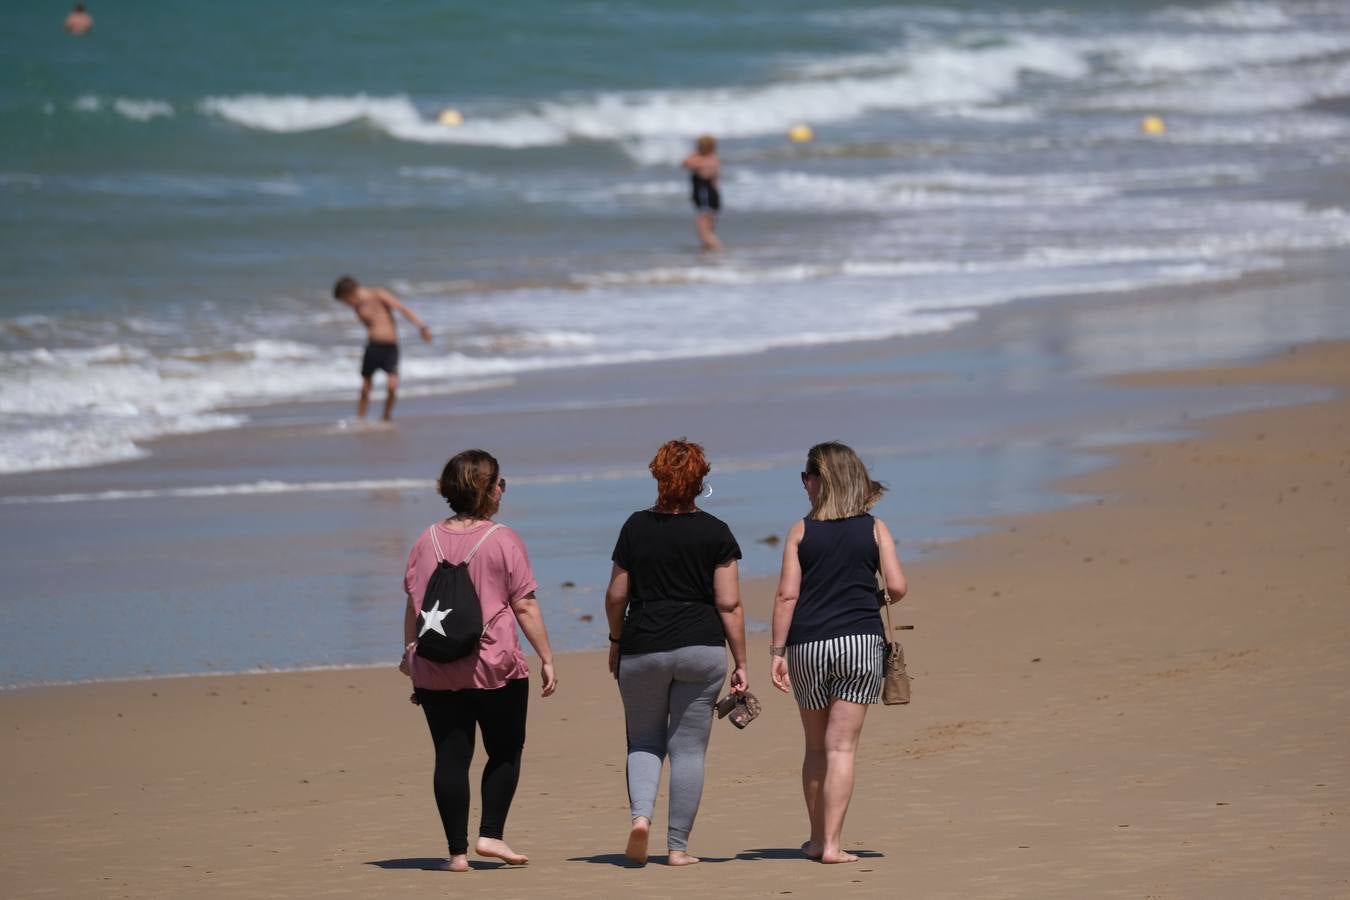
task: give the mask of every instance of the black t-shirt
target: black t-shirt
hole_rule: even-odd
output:
[[[633,654],[668,651],[687,646],[724,645],[725,635],[714,601],[713,580],[715,568],[743,555],[727,524],[703,510],[686,513],[662,513],[645,510],[633,513],[622,527],[611,559],[629,573],[629,602],[620,642],[621,654]]]

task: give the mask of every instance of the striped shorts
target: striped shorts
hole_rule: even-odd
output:
[[[824,709],[833,698],[861,704],[873,704],[878,702],[883,683],[885,640],[881,635],[848,635],[787,646],[786,659],[795,700],[802,709]]]

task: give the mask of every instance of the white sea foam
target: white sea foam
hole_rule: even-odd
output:
[[[1130,71],[1160,74],[1172,74],[1234,69],[1239,67],[1278,64],[1336,56],[1350,50],[1350,35],[1343,32],[1289,31],[1273,33],[1205,34],[1156,34],[1143,41],[1136,34],[1104,39],[1092,39],[1096,49],[1113,53],[1119,66]]]
[[[1259,119],[1197,122],[1169,130],[1166,139],[1173,143],[1207,146],[1222,145],[1262,145],[1285,146],[1297,142],[1341,140],[1350,135],[1350,121],[1338,116],[1299,115],[1287,117],[1266,117]]]
[[[1289,26],[1293,21],[1281,7],[1272,3],[1252,2],[1245,0],[1236,1],[1203,8],[1171,7],[1154,14],[1156,19],[1163,22],[1179,22],[1194,26],[1260,30],[1278,29]]]
[[[449,128],[436,121],[433,108],[421,112],[408,96],[371,97],[367,95],[314,97],[253,95],[208,98],[199,105],[202,111],[253,129],[277,132],[304,132],[364,121],[396,138],[416,142],[489,145],[512,148],[555,145],[572,140],[665,141],[663,153],[653,153],[651,144],[638,143],[639,152],[651,161],[664,160],[686,148],[676,140],[710,131],[729,137],[774,134],[803,119],[819,123],[848,120],[871,110],[904,109],[977,104],[998,99],[1016,86],[1021,73],[1035,71],[1066,78],[1078,77],[1087,70],[1083,58],[1061,43],[1029,36],[1016,36],[1001,45],[971,49],[936,46],[913,53],[888,56],[887,70],[878,75],[825,73],[819,77],[799,77],[755,87],[733,87],[682,91],[604,92],[576,99],[544,101],[517,111],[479,116],[467,109],[464,125]],[[843,65],[841,73],[857,66]]]
[[[69,467],[136,458],[144,453],[139,444],[154,437],[239,426],[245,422],[243,414],[218,412],[223,407],[298,399],[322,399],[348,395],[353,390],[355,365],[351,350],[336,354],[323,348],[284,340],[254,340],[216,348],[187,347],[157,352],[126,344],[60,349],[39,348],[0,354],[0,415],[5,421],[0,433],[0,473]],[[472,376],[482,368],[459,355],[429,366],[412,359],[405,366],[412,375],[439,382],[437,394],[481,389],[485,383]]]
[[[169,103],[161,100],[151,99],[140,99],[118,98],[113,101],[113,109],[120,115],[131,120],[144,122],[160,117],[173,117],[175,113],[174,107]]]
[[[1228,278],[1261,265],[1283,249],[1350,244],[1350,218],[1336,210],[1311,212],[1295,204],[1193,206],[1161,199],[1135,202],[1134,215],[1168,222],[1174,232],[1153,244],[1102,246],[1044,245],[1020,257],[947,260],[864,258],[801,264],[755,264],[753,260],[576,276],[575,286],[454,295],[453,305],[419,304],[435,330],[454,321],[461,334],[453,351],[431,353],[410,346],[401,368],[407,393],[426,394],[491,387],[500,376],[548,368],[710,356],[949,330],[973,319],[975,308],[1026,297],[1113,290]],[[273,339],[155,351],[124,342],[77,349],[37,349],[0,354],[0,413],[6,424],[0,439],[0,471],[14,472],[103,462],[140,455],[142,442],[157,435],[241,425],[242,414],[218,412],[223,407],[297,399],[348,399],[354,384],[355,350],[338,351],[293,340]],[[832,298],[832,326],[803,330],[795,310],[814,310],[823,291]],[[1174,235],[1204,235],[1200,222],[1225,221],[1226,232],[1187,241]],[[1084,217],[1081,230],[1071,218],[1063,224],[1066,237],[1104,224]],[[765,286],[772,284],[776,315],[764,317],[761,303]],[[681,329],[667,328],[670,309],[680,309]]]
[[[250,95],[206,98],[199,106],[202,111],[246,127],[271,132],[292,133],[322,130],[362,121],[394,137],[411,142],[490,145],[514,148],[558,144],[566,140],[567,132],[539,117],[523,114],[482,121],[471,120],[458,127],[448,127],[435,120],[434,111],[424,116],[406,95],[375,97],[361,94],[352,96]]]
[[[147,122],[157,118],[175,116],[175,110],[172,104],[164,100],[153,98],[130,98],[118,97],[108,101],[96,95],[81,95],[72,104],[72,108],[79,112],[88,113],[101,112],[107,105],[117,114],[127,119],[138,122]]]
[[[794,209],[868,211],[890,211],[1016,207],[1047,204],[1074,205],[1097,201],[1117,191],[1126,175],[1120,172],[1120,181],[1113,185],[1105,172],[1095,180],[1092,173],[1069,176],[999,176],[982,173],[938,170],[919,173],[899,173],[887,176],[845,177],[815,174],[808,171],[788,171],[761,174],[753,171],[739,172],[730,182],[738,207],[757,210]]]
[[[1018,202],[979,206],[978,219],[988,233],[1009,235],[1026,226],[1027,203],[1044,197],[1046,212],[1026,250],[959,244],[959,252],[935,256],[907,237],[913,220],[901,214],[890,231],[883,221],[844,258],[791,262],[733,257],[715,264],[665,265],[630,271],[580,273],[552,287],[438,292],[429,284],[419,307],[437,332],[456,335],[453,347],[432,351],[410,344],[401,367],[406,390],[423,394],[485,389],[504,376],[550,368],[757,352],[782,347],[951,330],[969,319],[971,309],[1033,296],[1219,279],[1274,265],[1288,251],[1350,246],[1350,216],[1340,209],[1314,209],[1292,202],[1191,201],[1181,196],[1117,193],[1121,186],[1200,183],[1249,175],[1243,165],[1196,166],[1173,170],[1006,176],[954,171],[901,175],[884,190],[901,190],[905,179],[921,179],[953,194],[1005,193]],[[221,409],[299,399],[348,399],[354,388],[357,348],[324,346],[284,337],[217,343],[192,342],[165,326],[142,330],[133,321],[121,340],[74,348],[42,347],[0,353],[0,471],[12,472],[130,458],[154,435],[242,425],[242,414]],[[299,333],[315,326],[289,312],[268,312],[277,319],[238,322],[240,332],[275,333],[283,321]],[[815,309],[823,292],[832,297],[832,325],[803,332],[798,313]],[[66,333],[59,320],[29,317],[5,324],[28,335]],[[949,227],[972,228],[969,213],[956,206]],[[763,315],[764,290],[772,284],[775,316]],[[683,328],[668,328],[669,310],[679,309]],[[826,189],[847,194],[849,178]],[[1066,202],[1076,190],[1083,203]],[[1087,200],[1110,196],[1110,205]],[[912,248],[897,257],[896,244]]]
[[[424,492],[433,487],[433,480],[405,478],[302,481],[266,480],[242,483],[186,486],[148,489],[116,489],[101,491],[9,496],[0,497],[0,504],[21,505],[171,499],[206,499],[227,497],[316,493],[359,493],[381,491]],[[610,468],[589,471],[527,475],[512,474],[512,484],[556,484],[615,481],[647,477],[649,473],[641,468]],[[743,467],[726,464],[718,467],[723,471],[733,471]]]
[[[353,96],[327,96],[311,97],[296,95],[246,95],[234,97],[209,97],[201,102],[200,109],[204,112],[258,130],[287,133],[326,129],[362,119],[381,121],[417,120],[419,115],[406,96],[372,97],[361,94]]]
[[[1243,26],[1211,25],[1209,32],[1163,29],[1170,17],[1155,17],[1143,28],[1112,36],[1003,31],[998,41],[915,38],[888,51],[790,62],[770,83],[684,90],[608,92],[463,108],[466,120],[456,128],[437,122],[438,104],[401,95],[302,96],[261,94],[209,97],[199,103],[199,111],[251,129],[280,133],[306,132],[363,123],[394,138],[412,142],[524,148],[562,145],[571,141],[616,141],[640,164],[667,164],[687,151],[688,138],[709,131],[729,139],[780,134],[795,122],[808,121],[819,127],[882,111],[910,110],[989,121],[1029,122],[1041,115],[1036,106],[1013,99],[1026,74],[1035,73],[1072,83],[1088,80],[1102,60],[1134,81],[1096,91],[1100,108],[1180,108],[1220,112],[1291,108],[1339,90],[1311,71],[1270,69],[1309,64],[1336,64],[1350,49],[1350,32],[1284,27],[1258,4],[1234,4],[1231,9],[1205,12]],[[144,117],[174,113],[164,101],[141,100],[121,112]],[[458,181],[460,173],[448,168],[408,167],[405,177]],[[1160,77],[1217,76],[1190,89],[1186,83],[1155,83]],[[91,96],[77,100],[76,107],[97,111],[102,101]]]

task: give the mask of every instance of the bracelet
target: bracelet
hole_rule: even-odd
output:
[[[769,649],[770,655],[772,657],[785,657],[786,653],[786,646],[773,646],[771,645]]]
[[[612,644],[616,644],[620,643],[620,639],[609,635],[609,642]]]

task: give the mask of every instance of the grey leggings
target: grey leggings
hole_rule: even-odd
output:
[[[687,646],[677,650],[622,656],[619,668],[619,685],[625,711],[628,749],[627,777],[632,817],[652,818],[664,757],[670,756],[670,780],[667,848],[687,852],[689,834],[697,813],[704,784],[704,761],[716,699],[726,674],[726,655],[723,646]]]

